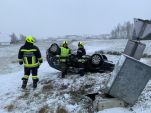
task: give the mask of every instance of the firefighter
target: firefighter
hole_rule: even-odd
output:
[[[40,51],[38,47],[34,45],[35,41],[33,37],[31,36],[26,36],[25,43],[20,49],[18,55],[19,64],[21,65],[24,64],[24,75],[22,79],[23,80],[22,87],[24,89],[25,89],[28,81],[28,79],[30,75],[31,72],[32,74],[33,84],[33,88],[36,88],[37,87],[37,83],[39,80],[39,79],[37,75],[38,73],[38,69],[40,65],[43,61],[43,59],[42,59]]]
[[[62,70],[61,74],[62,78],[65,78],[66,73],[67,75],[67,70],[68,66],[67,68],[67,62],[68,58],[71,53],[71,50],[68,46],[68,42],[67,41],[63,41],[63,42],[60,48],[60,57],[61,69],[62,67],[61,72]]]
[[[82,56],[86,55],[86,51],[84,47],[84,44],[81,40],[78,44],[77,56],[78,58],[82,58]]]
[[[79,72],[80,76],[84,76],[85,72],[85,69],[84,71],[85,67],[85,60],[83,56],[86,55],[86,51],[84,47],[84,44],[81,40],[78,44],[77,54],[79,69],[80,69]]]

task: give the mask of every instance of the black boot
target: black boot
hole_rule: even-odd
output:
[[[33,88],[37,88],[37,82],[39,81],[38,77],[37,79],[33,79]]]
[[[67,70],[62,70],[61,75],[62,73],[62,78],[65,78],[65,75],[67,75]]]
[[[80,70],[79,72],[80,76],[84,76],[85,72],[84,70]]]
[[[25,89],[28,81],[28,79],[22,78],[23,82],[22,85],[22,89]]]
[[[61,74],[62,78],[65,78],[65,72],[61,72],[62,76]]]

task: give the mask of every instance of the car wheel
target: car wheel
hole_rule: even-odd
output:
[[[91,61],[92,65],[98,66],[96,65],[102,65],[103,63],[103,59],[101,55],[97,54],[93,54],[91,57]]]

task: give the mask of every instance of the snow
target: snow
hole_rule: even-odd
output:
[[[76,99],[75,102],[72,102],[72,97],[73,99],[74,92],[81,92],[78,90],[84,90],[86,89],[81,89],[81,86],[87,86],[92,84],[90,82],[92,79],[93,84],[97,82],[96,87],[99,87],[99,82],[101,82],[102,78],[98,81],[93,75],[88,75],[90,76],[89,78],[85,77],[81,78],[76,77],[78,78],[75,78],[76,75],[74,75],[62,80],[57,73],[59,73],[58,71],[48,66],[47,62],[45,62],[40,66],[39,73],[39,77],[41,81],[38,89],[32,92],[31,86],[32,88],[32,81],[30,77],[29,81],[28,86],[27,85],[29,91],[22,92],[21,88],[21,79],[23,75],[23,71],[16,72],[8,74],[4,74],[0,75],[1,77],[0,85],[1,84],[3,84],[3,87],[0,87],[0,99],[1,97],[0,103],[0,107],[4,109],[5,107],[5,109],[12,104],[15,106],[15,112],[22,112],[27,113],[32,111],[36,111],[38,110],[37,107],[40,108],[40,106],[45,106],[43,104],[50,105],[48,106],[50,107],[54,105],[57,110],[59,105],[66,108],[68,112],[73,112],[73,111],[77,112],[78,109],[79,111],[84,108],[79,105],[79,104],[83,105],[83,103],[79,101],[83,98],[79,97],[76,98],[80,98],[79,99],[78,103]],[[48,92],[50,93],[46,99],[45,98],[45,90],[43,89],[45,85],[48,86],[50,81],[52,81],[52,84],[51,84],[54,88],[54,92]],[[41,99],[37,100],[38,97],[33,96],[37,94],[38,92]],[[42,100],[43,102],[45,99],[45,103],[41,104]],[[70,94],[71,90],[73,93],[73,95]],[[23,96],[28,96],[28,101],[27,98]],[[30,103],[29,107],[27,103]],[[84,81],[89,81],[89,82],[84,83],[86,82]],[[30,107],[31,106],[36,106],[34,107]],[[86,100],[88,99],[84,99],[84,101]],[[86,91],[89,90],[88,88]],[[43,91],[43,93],[40,92]],[[19,100],[17,99],[18,97],[19,99]],[[24,110],[27,109],[28,108],[28,110]],[[99,76],[101,75],[96,75]],[[31,101],[32,99],[32,103]]]
[[[106,109],[102,111],[98,112],[99,113],[133,113],[128,110],[124,108],[112,108],[110,109]]]
[[[104,87],[104,85],[108,79],[112,75],[109,73],[105,73],[101,74],[97,73],[93,74],[88,73],[83,78],[78,75],[67,75],[65,79],[61,79],[60,72],[50,67],[46,61],[40,66],[38,75],[40,80],[37,89],[33,90],[32,87],[32,81],[31,76],[28,83],[27,90],[23,91],[21,88],[21,83],[22,83],[21,79],[23,76],[23,66],[21,66],[16,62],[18,50],[21,45],[18,45],[14,45],[7,47],[0,48],[0,64],[1,62],[0,71],[0,78],[1,76],[0,85],[1,83],[0,92],[0,113],[6,113],[10,112],[21,113],[34,113],[44,109],[50,111],[48,112],[53,112],[61,109],[65,110],[70,113],[76,113],[80,112],[84,113],[88,113],[87,109],[92,107],[92,101],[85,95],[88,93],[94,93],[100,91],[100,89]],[[137,102],[133,107],[119,108],[106,109],[102,111],[96,112],[98,111],[90,111],[97,113],[151,113],[151,89],[150,91],[151,86],[151,82],[150,80]],[[96,40],[92,41],[85,41],[85,47],[89,55],[101,49],[106,50],[112,50],[122,51],[126,44],[127,40]],[[45,53],[50,44],[48,43],[39,43],[37,44],[42,52],[43,57],[45,60]],[[107,55],[108,59],[115,63],[119,60],[120,56]],[[150,64],[150,59],[141,59],[141,61]],[[149,48],[150,42],[145,42]],[[74,42],[73,45],[76,46],[78,42]],[[147,52],[151,51],[151,49],[148,49]]]
[[[119,40],[114,39],[116,40],[111,40],[113,41],[109,40],[96,40],[84,41],[85,43],[85,47],[87,51],[87,53],[91,53],[99,50],[104,50],[104,51],[108,50],[109,51],[113,51],[117,50],[120,51],[124,50],[125,46],[126,46],[127,40],[126,39],[124,40],[117,39]],[[77,46],[77,43],[79,42],[74,42],[73,45]],[[120,41],[120,43],[117,42]]]

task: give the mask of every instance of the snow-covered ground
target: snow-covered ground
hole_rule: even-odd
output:
[[[21,79],[23,75],[23,66],[19,66],[17,62],[16,62],[18,50],[21,44],[18,45],[12,45],[8,47],[0,47],[0,78],[1,76],[0,83],[1,87],[0,88],[0,113],[6,113],[10,112],[15,113],[45,113],[49,112],[54,113],[90,113],[97,112],[92,109],[92,101],[86,96],[85,96],[88,92],[91,93],[100,91],[106,81],[111,75],[110,73],[106,73],[100,74],[99,73],[93,74],[88,73],[83,78],[78,75],[67,75],[65,79],[61,79],[60,72],[52,68],[50,68],[46,61],[40,66],[39,71],[39,75],[40,81],[37,89],[33,90],[32,87],[32,81],[30,77],[28,84],[27,90],[23,91],[21,87],[22,82]],[[122,108],[117,108],[107,109],[97,113],[151,113],[151,89],[150,91],[151,85],[151,80],[149,82],[139,98],[137,103],[132,107]],[[85,41],[85,47],[89,55],[99,50],[123,51],[126,44],[127,40],[92,40],[90,41]],[[45,55],[46,49],[50,46],[49,42],[37,43],[42,53],[43,58],[45,59]],[[120,56],[107,55],[108,59],[116,63]],[[144,41],[147,45],[145,52],[149,54],[151,53],[151,48],[150,50],[151,45],[149,41]],[[141,59],[141,61],[150,65],[151,64],[150,59]],[[77,47],[77,42],[74,42],[73,45]]]

